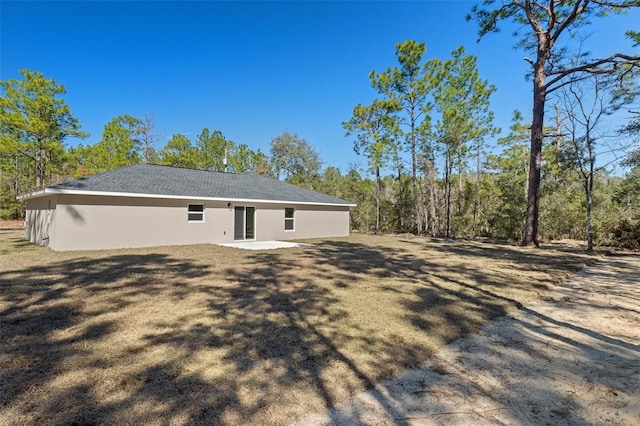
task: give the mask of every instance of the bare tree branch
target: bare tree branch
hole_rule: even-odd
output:
[[[550,36],[551,42],[554,43],[570,24],[574,22],[577,16],[578,16],[584,12],[589,3],[589,0],[581,0],[576,2],[570,14]],[[551,25],[548,31],[552,30]],[[552,0],[551,5],[555,4]],[[554,19],[555,21],[555,14]]]
[[[633,56],[620,53],[616,53],[607,58],[600,59],[575,67],[555,71],[551,71],[546,74],[549,76],[555,76],[546,82],[545,87],[549,93],[555,89],[553,86],[568,75],[582,72],[590,74],[611,74],[621,65],[629,65],[632,67],[640,69],[640,56]],[[611,65],[611,68],[599,68],[603,65]]]

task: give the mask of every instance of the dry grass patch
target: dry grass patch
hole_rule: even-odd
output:
[[[285,424],[309,412],[324,408],[423,361],[443,345],[473,331],[489,319],[504,314],[539,296],[591,259],[579,251],[558,247],[536,250],[502,244],[403,237],[355,235],[349,238],[312,241],[313,247],[256,252],[206,245],[106,251],[58,253],[23,243],[19,233],[0,235],[0,423],[203,424]]]

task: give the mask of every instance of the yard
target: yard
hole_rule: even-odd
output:
[[[558,245],[539,250],[498,243],[391,236],[352,235],[348,238],[309,241],[315,246],[259,252],[205,245],[88,252],[55,252],[23,242],[21,233],[0,233],[0,424],[52,423],[101,424],[286,424],[307,413],[325,408],[423,361],[443,345],[473,331],[489,319],[504,314],[536,298],[591,260],[582,251]]]

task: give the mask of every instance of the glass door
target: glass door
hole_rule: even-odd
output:
[[[245,218],[245,239],[250,240],[255,239],[255,207],[246,207],[245,212],[246,213]]]
[[[245,208],[236,206],[234,214],[234,240],[244,240],[244,230],[245,226],[244,222],[245,214]]]
[[[234,240],[251,240],[255,239],[255,207],[236,206],[234,210]]]

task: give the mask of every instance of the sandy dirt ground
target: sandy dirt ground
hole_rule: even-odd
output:
[[[618,255],[604,258],[601,262],[582,271],[548,294],[546,298],[521,309],[511,316],[502,317],[491,322],[477,334],[454,342],[421,368],[413,370],[394,380],[381,383],[371,390],[356,396],[323,413],[316,413],[301,420],[298,425],[455,425],[462,424],[485,425],[515,424],[532,425],[640,425],[640,255]]]
[[[0,229],[5,228],[11,229],[20,228],[24,227],[24,221],[22,220],[0,220]]]

